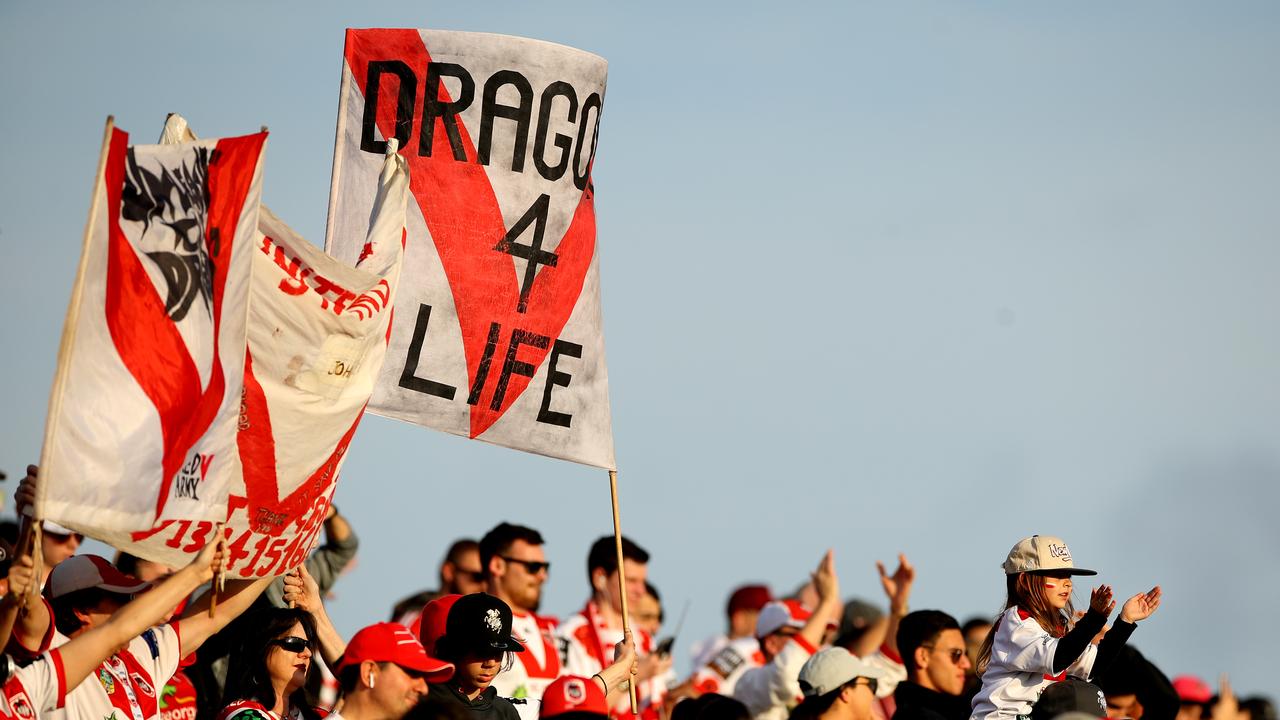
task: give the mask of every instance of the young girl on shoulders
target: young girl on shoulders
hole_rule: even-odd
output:
[[[978,668],[983,686],[972,702],[972,720],[1010,719],[1030,715],[1032,706],[1046,687],[1069,676],[1088,680],[1111,661],[1136,627],[1135,623],[1150,616],[1159,605],[1161,593],[1159,586],[1129,598],[1122,607],[1119,620],[1096,646],[1090,641],[1103,630],[1114,605],[1111,586],[1103,585],[1091,591],[1089,610],[1077,621],[1071,601],[1073,576],[1096,575],[1095,571],[1074,567],[1068,546],[1058,537],[1034,536],[1022,540],[1011,550],[1003,566],[1006,575],[1007,597],[1004,611],[995,622],[980,650]]]

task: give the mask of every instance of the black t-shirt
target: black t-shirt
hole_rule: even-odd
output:
[[[903,681],[897,685],[894,694],[896,710],[891,720],[968,720],[971,710],[969,702],[964,696],[955,696],[931,690],[909,681]]]
[[[424,702],[428,704],[455,704],[467,710],[473,720],[519,720],[519,716],[511,700],[498,696],[495,687],[487,688],[473,700],[468,699],[460,690],[450,684],[443,683],[437,684],[429,684],[428,696]]]

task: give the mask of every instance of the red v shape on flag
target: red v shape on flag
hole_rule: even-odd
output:
[[[543,364],[578,303],[595,252],[596,224],[589,170],[586,188],[578,199],[569,227],[555,248],[556,261],[538,265],[523,298],[512,255],[497,249],[509,232],[485,166],[478,163],[476,149],[467,127],[458,115],[457,126],[466,160],[455,160],[443,119],[437,117],[429,157],[418,152],[421,133],[412,128],[400,151],[411,169],[410,191],[421,210],[448,281],[459,322],[470,394],[470,438],[479,437],[501,418],[529,386],[533,374],[499,373],[502,364],[525,363],[535,369]],[[369,63],[392,56],[406,63],[422,78],[432,57],[417,30],[361,30],[347,43],[346,62],[361,93],[366,95]],[[398,93],[392,91],[390,75],[378,97],[377,124],[384,138],[396,136]],[[499,331],[506,337],[521,330],[525,335],[518,352],[493,353],[493,344]],[[424,82],[413,93],[413,107],[421,108],[427,88]],[[439,101],[450,102],[447,89],[441,82]],[[505,389],[498,378],[506,378]]]
[[[188,347],[136,252],[119,224],[129,135],[114,129],[105,169],[107,193],[108,240],[105,309],[106,322],[120,359],[154,407],[159,417],[163,443],[161,484],[156,505],[157,517],[164,510],[174,478],[194,443],[206,433],[223,403],[227,383],[216,341],[213,345],[212,366],[207,387],[202,387],[200,375]],[[199,240],[205,246],[212,268],[211,309],[214,338],[218,337],[222,324],[223,300],[233,253],[249,251],[234,243],[248,188],[253,182],[266,133],[258,134],[219,141],[209,160],[207,182],[209,204],[206,232]]]

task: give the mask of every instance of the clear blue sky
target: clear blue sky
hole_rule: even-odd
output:
[[[0,465],[13,476],[39,453],[47,394],[80,244],[103,121],[110,112],[138,141],[154,142],[167,111],[182,111],[205,137],[271,128],[264,198],[281,217],[317,244],[323,237],[344,27],[429,27],[515,34],[573,45],[609,59],[610,73],[596,172],[607,346],[625,531],[653,551],[652,577],[674,610],[694,600],[680,646],[721,628],[725,592],[738,581],[765,580],[781,591],[800,581],[825,547],[834,546],[846,593],[877,597],[873,562],[904,550],[920,569],[914,606],[993,615],[1001,602],[1000,560],[1020,536],[1057,533],[1124,596],[1161,582],[1166,604],[1133,641],[1170,674],[1231,672],[1241,692],[1275,691],[1280,552],[1280,281],[1280,6],[1270,2],[978,3],[930,2],[818,3],[383,2],[59,3],[7,1],[0,6],[0,245]],[[364,539],[358,565],[337,589],[333,610],[344,632],[384,617],[394,599],[429,585],[446,543],[508,519],[541,528],[554,566],[545,607],[566,616],[584,601],[586,546],[611,527],[604,473],[373,418],[359,432],[336,499]]]

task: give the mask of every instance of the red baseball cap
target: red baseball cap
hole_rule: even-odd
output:
[[[558,678],[545,689],[542,697],[539,715],[541,719],[551,718],[569,713],[583,713],[607,717],[610,712],[605,694],[594,680],[580,676],[566,675]]]
[[[445,634],[448,616],[451,608],[463,595],[457,594],[443,596],[429,602],[423,607],[419,619],[418,638],[428,654],[433,654],[436,641]]]
[[[1184,703],[1208,703],[1213,696],[1213,692],[1209,685],[1199,678],[1191,675],[1183,675],[1173,679],[1172,685],[1180,699]]]
[[[130,595],[149,588],[151,583],[141,581],[120,571],[108,560],[99,556],[86,554],[73,556],[55,566],[49,576],[44,592],[51,600],[77,591],[92,588],[97,588],[113,593],[124,595]]]
[[[763,607],[757,621],[757,637],[762,638],[786,627],[802,629],[813,613],[797,600],[791,599],[778,601],[771,601]]]
[[[727,605],[727,615],[732,615],[739,610],[759,611],[768,603],[774,599],[767,585],[744,585],[735,589],[729,598]]]
[[[429,656],[422,645],[405,626],[396,623],[384,622],[369,626],[357,632],[348,644],[336,668],[339,672],[346,667],[366,661],[391,662],[403,668],[424,674],[429,682],[444,682],[452,677],[455,668],[452,664]]]

